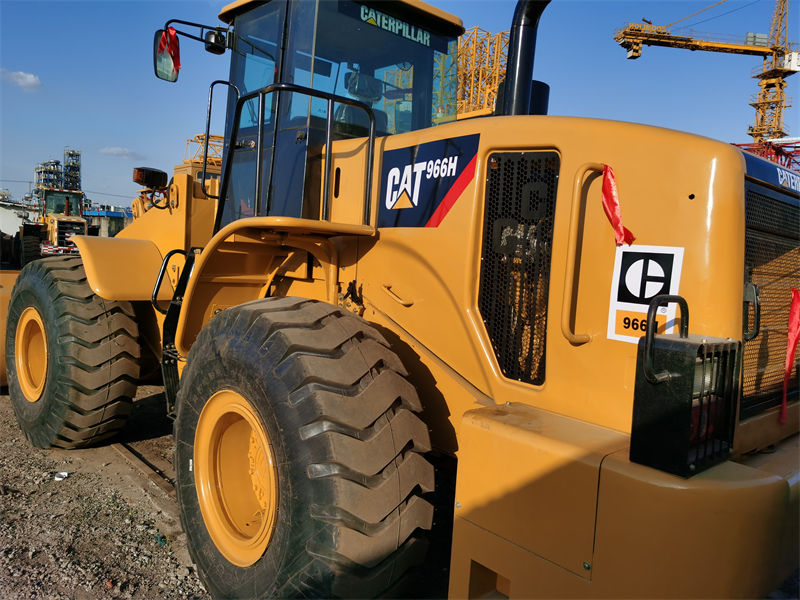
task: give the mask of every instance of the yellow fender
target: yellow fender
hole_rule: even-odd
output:
[[[108,300],[123,301],[150,301],[163,259],[156,245],[149,240],[82,236],[74,236],[72,239],[79,249],[89,285],[97,295]],[[160,301],[171,301],[173,294],[173,287],[166,276],[157,296]]]

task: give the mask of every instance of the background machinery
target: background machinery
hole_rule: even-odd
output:
[[[170,20],[154,37],[154,70],[167,82],[179,79],[180,37],[203,42],[209,52],[231,56],[230,80],[211,84],[209,114],[215,89],[228,95],[220,166],[208,160],[212,150],[175,167],[172,179],[158,169],[136,168],[133,179],[147,188],[135,221],[114,238],[75,236],[81,257],[54,257],[31,263],[20,273],[10,298],[5,349],[10,394],[19,425],[35,447],[77,448],[110,437],[124,425],[138,381],[153,363],[160,364],[168,413],[175,418],[176,489],[191,556],[213,597],[401,597],[417,582],[416,596],[437,596],[440,582],[454,598],[615,597],[762,597],[798,565],[800,405],[794,335],[800,335],[800,200],[800,175],[714,140],[637,124],[539,115],[542,100],[532,82],[536,31],[546,2],[518,2],[510,37],[504,95],[496,116],[459,119],[451,79],[463,26],[459,18],[414,0],[382,2],[273,1],[232,3],[219,15],[226,28]]]
[[[21,220],[18,231],[8,234],[13,236],[10,248],[10,264],[20,269],[33,260],[46,256],[66,254],[77,254],[78,250],[71,238],[75,235],[98,235],[100,227],[92,226],[83,216],[85,198],[81,188],[81,152],[64,148],[64,164],[57,160],[48,160],[35,166],[35,178],[33,194],[36,204],[35,211],[25,211],[18,213]]]
[[[747,128],[747,134],[753,137],[753,143],[737,145],[748,151],[791,169],[800,169],[800,149],[797,138],[790,138],[790,129],[784,120],[784,110],[792,106],[792,99],[785,95],[786,79],[800,70],[800,46],[796,43],[790,43],[788,35],[789,0],[775,0],[770,30],[769,34],[724,35],[703,33],[684,28],[672,28],[676,24],[727,1],[723,0],[704,9],[665,26],[649,23],[626,23],[622,29],[615,31],[614,38],[627,52],[627,59],[638,59],[641,55],[642,45],[646,45],[755,56],[762,57],[762,65],[752,69],[751,76],[759,81],[759,92],[750,97],[750,105],[756,109],[755,124]]]

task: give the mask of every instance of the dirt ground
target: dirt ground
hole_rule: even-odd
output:
[[[17,425],[7,390],[0,397],[0,523],[0,596],[5,599],[86,600],[104,598],[146,599],[163,598],[208,598],[196,574],[186,548],[174,499],[134,467],[109,445],[89,449],[67,451],[34,449],[25,440]],[[114,442],[124,442],[171,477],[171,422],[165,415],[162,387],[142,386],[139,391],[130,421]],[[64,471],[69,475],[57,482],[56,475]]]
[[[163,387],[141,386],[130,419],[120,435],[99,448],[67,451],[32,449],[18,428],[6,388],[0,389],[0,596],[1,600],[34,599],[57,600],[130,599],[209,599],[190,560],[174,499],[129,462],[109,444],[122,442],[172,479],[172,423],[166,416]],[[449,528],[441,525],[446,520],[436,513],[429,557],[419,579],[425,582],[420,598],[446,597]],[[774,599],[799,598],[800,569],[768,597]],[[445,481],[437,492],[447,496],[438,506],[452,501],[453,482]],[[56,474],[67,472],[65,479],[56,482]]]

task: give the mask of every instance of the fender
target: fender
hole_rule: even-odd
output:
[[[222,229],[214,236],[197,259],[184,296],[175,338],[176,350],[185,357],[203,326],[221,310],[263,297],[276,276],[303,279],[310,279],[308,255],[312,255],[322,267],[324,282],[317,291],[305,290],[307,296],[337,304],[339,265],[338,250],[329,238],[343,235],[358,236],[372,236],[375,231],[373,227],[285,217],[256,217],[234,221]]]
[[[74,236],[72,239],[79,249],[89,285],[97,295],[108,300],[121,301],[150,301],[163,258],[156,245],[149,240],[84,236]],[[165,277],[158,294],[159,301],[171,301],[174,291],[169,278]]]

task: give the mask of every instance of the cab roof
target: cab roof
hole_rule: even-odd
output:
[[[425,25],[429,28],[446,35],[461,36],[464,32],[464,27],[461,19],[449,13],[420,0],[397,0],[393,3],[398,4],[399,12],[409,16],[414,20],[421,23],[431,23],[434,25]],[[263,3],[263,0],[236,0],[223,8],[219,15],[219,20],[231,25],[235,16],[244,11],[246,6]]]

